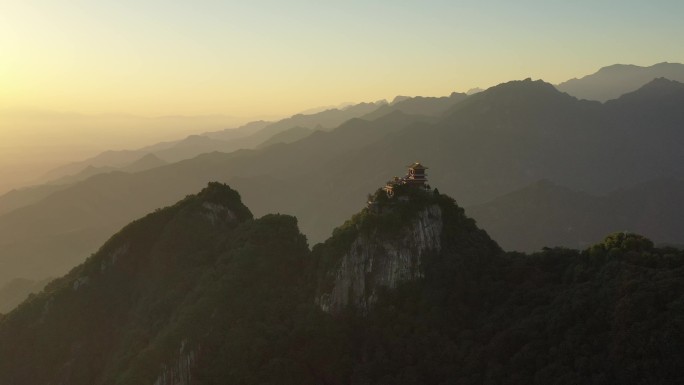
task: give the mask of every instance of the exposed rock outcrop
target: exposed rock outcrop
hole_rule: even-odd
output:
[[[441,251],[441,238],[443,225],[441,208],[436,203],[421,209],[412,221],[396,233],[383,233],[375,230],[369,234],[361,234],[353,241],[345,254],[340,258],[334,273],[332,289],[319,295],[316,301],[325,312],[338,312],[350,304],[366,312],[376,300],[380,287],[395,288],[399,282],[422,278],[421,261],[426,253]]]
[[[154,385],[191,385],[195,383],[193,380],[192,370],[196,361],[196,352],[193,350],[186,351],[186,343],[184,340],[180,348],[178,360],[170,366],[165,366],[157,379],[155,380]]]

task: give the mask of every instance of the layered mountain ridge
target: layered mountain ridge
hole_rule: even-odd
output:
[[[36,280],[61,274],[90,254],[112,232],[132,219],[158,207],[170,204],[213,180],[229,183],[242,191],[246,202],[258,216],[272,211],[296,215],[303,231],[313,241],[322,241],[336,224],[343,221],[356,211],[358,202],[409,159],[420,159],[433,168],[432,181],[467,207],[486,203],[545,178],[578,191],[601,195],[659,178],[684,179],[680,165],[684,162],[681,146],[684,141],[680,128],[684,122],[679,102],[684,92],[673,82],[658,85],[658,81],[610,103],[582,101],[556,91],[549,83],[527,80],[507,83],[467,97],[457,94],[447,98],[401,100],[389,106],[398,108],[374,120],[354,118],[331,130],[317,131],[291,143],[280,143],[255,150],[241,150],[228,153],[214,152],[130,175],[116,172],[96,176],[40,198],[26,196],[18,202],[36,201],[0,216],[0,229],[7,229],[7,234],[0,233],[0,260],[6,263],[0,282],[22,277]],[[439,108],[425,110],[435,113],[455,98],[454,104],[436,115],[409,114],[397,107],[405,103],[417,106],[434,102]],[[648,235],[657,242],[683,243],[654,233]],[[598,242],[604,231],[587,235],[586,244]],[[611,230],[636,230],[613,222]],[[535,249],[536,244],[526,244],[525,250]],[[30,262],[19,267],[19,261]]]

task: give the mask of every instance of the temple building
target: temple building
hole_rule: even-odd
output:
[[[428,167],[424,167],[420,162],[416,162],[408,166],[408,173],[404,179],[405,183],[414,186],[422,186],[426,185],[427,181],[425,171]]]
[[[383,189],[390,198],[394,195],[394,187],[402,185],[406,185],[414,187],[418,187],[427,188],[427,176],[425,172],[427,168],[419,162],[416,162],[408,166],[408,171],[406,176],[402,178],[396,177],[389,181]]]

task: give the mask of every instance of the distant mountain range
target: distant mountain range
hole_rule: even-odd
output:
[[[111,233],[138,216],[178,200],[212,180],[227,182],[239,189],[257,216],[273,211],[296,215],[303,231],[313,243],[327,237],[334,226],[359,209],[367,193],[384,184],[388,177],[405,173],[403,165],[418,160],[429,166],[430,184],[457,198],[460,204],[469,207],[484,204],[545,178],[574,190],[600,196],[659,178],[684,179],[683,116],[684,84],[660,78],[609,103],[579,100],[555,89],[550,83],[528,80],[505,83],[473,95],[453,94],[449,97],[400,99],[390,104],[355,106],[343,111],[322,112],[321,120],[301,115],[281,124],[254,123],[243,137],[234,131],[218,132],[187,139],[188,143],[196,140],[198,151],[209,151],[200,144],[220,140],[227,148],[241,148],[246,142],[257,147],[277,135],[293,135],[290,139],[253,149],[209,153],[135,173],[115,171],[97,175],[34,199],[24,198],[23,205],[0,215],[0,261],[7,267],[0,271],[0,283],[19,277],[35,279],[61,274],[94,251]],[[671,228],[647,235],[657,242],[684,243],[667,235]],[[580,241],[598,240],[606,231],[583,237]],[[110,153],[110,159],[128,159],[129,153]],[[629,230],[618,220],[610,225],[616,231]],[[173,148],[177,143],[156,145],[158,152]],[[536,248],[537,239],[521,248]],[[223,134],[234,135],[233,139],[217,139]]]
[[[91,158],[61,166],[48,172],[35,185],[9,191],[0,197],[0,214],[34,203],[55,192],[63,189],[74,183],[99,174],[115,171],[134,172],[141,171],[214,151],[228,152],[240,149],[262,148],[273,144],[294,142],[318,130],[330,129],[349,119],[372,112],[388,103],[382,101],[375,103],[365,103],[347,106],[342,109],[330,109],[307,115],[300,114],[275,122],[257,121],[246,124],[237,128],[208,132],[201,135],[192,135],[177,141],[161,142],[135,150],[106,151]]]
[[[51,181],[50,184],[64,185],[84,180],[95,175],[113,171],[138,172],[162,166],[168,163],[152,153],[148,153],[140,158],[128,164],[126,164],[120,167],[108,166],[104,166],[98,167],[89,165],[78,173],[73,175],[65,176]]]
[[[602,68],[596,73],[577,79],[571,79],[556,86],[559,90],[581,99],[604,101],[615,99],[626,93],[634,91],[656,78],[664,78],[677,81],[684,82],[684,64],[664,62],[647,67],[617,64]]]
[[[48,178],[41,177],[44,173],[66,162],[85,158],[97,152],[111,149],[136,148],[163,140],[177,139],[190,133],[200,133],[206,131],[212,131],[243,124],[246,119],[223,115],[169,116],[147,117],[119,114],[87,114],[67,113],[26,108],[4,108],[0,107],[0,129],[2,152],[0,156],[0,195],[12,189],[46,182],[57,177],[74,174],[85,168],[87,163],[67,173]],[[145,154],[141,154],[122,162],[128,164]],[[105,164],[109,166],[118,166],[121,164]],[[105,165],[91,164],[95,167]]]
[[[105,152],[95,157],[61,167],[50,172],[42,180],[48,181],[81,173],[88,167],[103,168],[118,168],[151,152],[168,163],[193,157],[203,153],[215,151],[228,152],[240,149],[248,149],[301,139],[316,129],[331,129],[352,118],[361,117],[370,121],[393,111],[430,116],[440,116],[452,105],[471,95],[484,91],[478,88],[469,90],[467,94],[453,93],[448,97],[412,97],[398,96],[390,104],[383,100],[374,103],[346,104],[341,107],[319,108],[275,122],[256,121],[234,129],[227,129],[190,136],[182,140],[160,143],[135,150]],[[684,82],[684,64],[674,63],[662,63],[647,67],[618,64],[602,68],[597,73],[578,79],[572,79],[555,86],[560,90],[581,99],[605,101],[615,99],[624,94],[635,90],[656,78],[662,78]],[[270,139],[274,136],[289,130],[295,130],[288,134],[283,134],[278,138]]]
[[[43,178],[48,181],[83,172],[87,167],[111,167],[118,168],[123,165],[132,163],[147,155],[152,154],[166,162],[175,162],[213,151],[229,152],[241,149],[251,149],[265,143],[274,136],[291,129],[298,127],[313,130],[329,130],[352,118],[359,117],[374,111],[386,102],[363,103],[346,107],[342,109],[331,109],[307,115],[300,114],[274,122],[268,122],[262,121],[252,122],[237,128],[209,132],[199,135],[192,135],[178,141],[166,142],[159,143],[136,150],[108,151],[86,160],[66,165],[51,171]],[[302,136],[282,136],[283,141],[296,140]]]
[[[466,94],[454,92],[447,97],[398,97],[390,104],[381,106],[376,110],[361,117],[367,120],[373,120],[393,112],[399,111],[408,115],[419,115],[437,117],[443,116],[445,112],[459,102],[467,98]]]
[[[44,184],[12,190],[4,195],[0,196],[0,215],[9,211],[35,203],[56,192],[67,188],[72,184],[82,181],[96,175],[116,171],[132,173],[143,171],[161,166],[168,163],[151,153],[150,153],[130,163],[120,167],[108,166],[102,166],[98,167],[89,165],[76,174],[61,177]]]
[[[428,116],[441,116],[449,107],[466,98],[465,94],[453,93],[447,97],[398,97],[390,104],[384,101],[348,105],[340,108],[333,108],[307,114],[299,114],[274,122],[256,121],[237,128],[210,132],[199,135],[192,135],[179,141],[159,143],[136,150],[108,151],[88,159],[63,166],[51,171],[43,179],[47,181],[60,183],[68,179],[81,180],[85,176],[89,176],[118,169],[147,155],[151,154],[166,162],[175,162],[213,151],[229,152],[241,149],[263,148],[273,144],[288,143],[301,139],[317,130],[330,130],[350,119],[361,117],[367,120],[373,120],[396,111],[412,114]]]

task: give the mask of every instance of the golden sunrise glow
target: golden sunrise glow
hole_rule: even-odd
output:
[[[649,65],[659,61],[684,59],[676,39],[664,40],[656,47],[638,27],[639,18],[657,11],[662,19],[657,35],[680,32],[681,25],[668,18],[667,7],[624,10],[593,9],[588,16],[581,5],[539,7],[536,13],[523,12],[504,2],[494,6],[411,2],[400,5],[393,3],[355,4],[332,6],[295,2],[287,6],[272,2],[250,6],[216,2],[170,4],[159,2],[7,1],[0,6],[0,80],[0,107],[25,107],[86,113],[129,113],[148,116],[176,114],[224,114],[247,117],[264,114],[285,115],[315,106],[391,98],[396,95],[442,95],[529,76],[557,83],[615,62]],[[621,22],[637,22],[636,32],[627,32]]]

